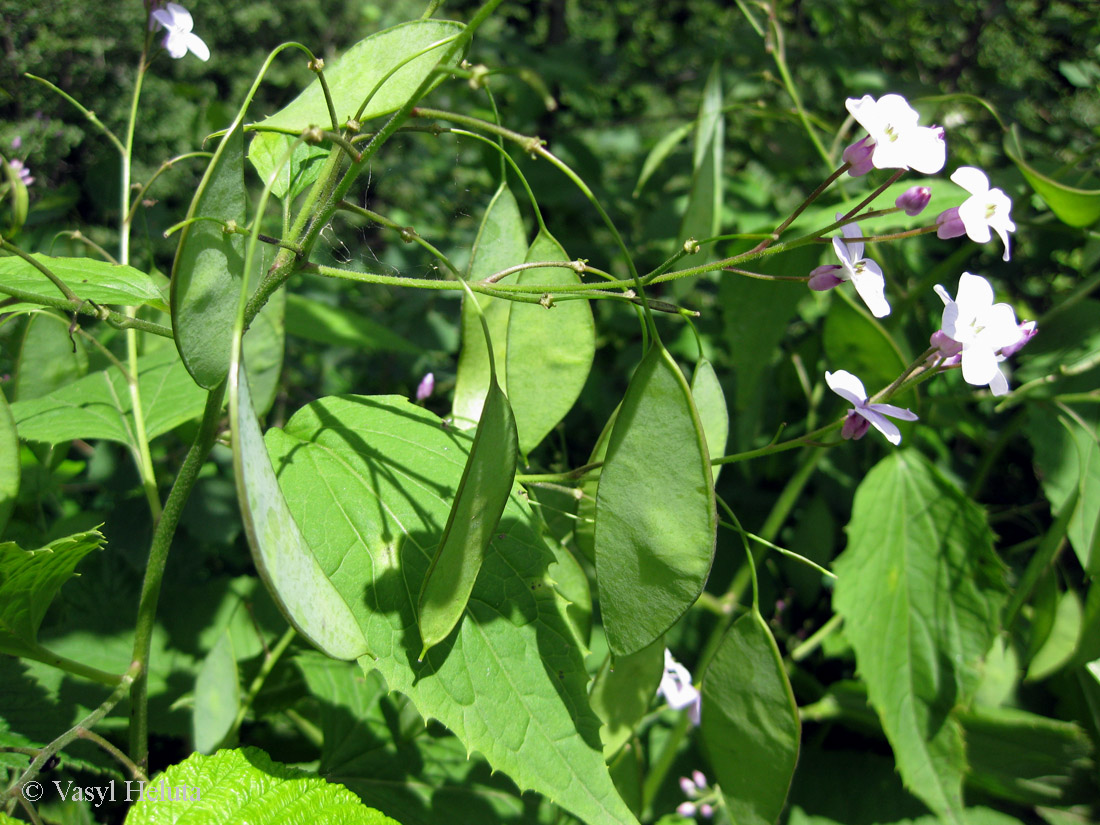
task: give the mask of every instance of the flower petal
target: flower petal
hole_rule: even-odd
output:
[[[175,24],[174,19],[170,13],[163,9],[157,9],[153,11],[151,16],[160,27],[171,29],[175,28]]]
[[[857,411],[891,443],[896,446],[900,444],[901,438],[900,431],[896,425],[882,415],[871,408]]]
[[[884,296],[885,282],[881,270],[874,261],[865,259],[859,263],[863,264],[851,278],[852,282],[861,298],[875,317],[880,318],[890,314],[891,308]]]
[[[828,385],[832,391],[859,407],[865,403],[867,398],[864,386],[858,377],[845,370],[839,370],[831,373],[826,370],[825,377]]]
[[[204,41],[196,35],[190,32],[186,32],[183,37],[187,49],[191,51],[194,55],[204,62],[208,60],[210,56],[210,52]]]
[[[960,307],[960,315],[967,316],[975,318],[985,314],[993,306],[994,294],[992,286],[984,277],[964,271],[960,277],[956,298],[956,302]]]
[[[965,228],[967,236],[976,243],[986,243],[991,239],[990,226],[987,217],[989,205],[985,196],[981,194],[975,194],[958,207],[959,217]]]
[[[984,194],[989,191],[989,179],[981,170],[974,167],[964,166],[957,169],[949,178],[972,195]]]
[[[1002,372],[998,369],[989,384],[989,388],[994,396],[1002,396],[1008,394],[1009,388],[1007,379]]]
[[[965,348],[961,354],[962,362],[962,371],[964,380],[971,385],[982,386],[990,384],[999,372],[996,357],[992,349],[984,347]]]
[[[190,32],[193,28],[193,20],[191,15],[186,8],[170,1],[166,6],[167,12],[172,16],[172,22],[171,26],[186,32]]]
[[[901,408],[891,404],[885,403],[875,403],[867,405],[867,409],[873,410],[881,414],[890,416],[901,420],[910,421],[915,421],[919,418],[916,414],[905,408]]]

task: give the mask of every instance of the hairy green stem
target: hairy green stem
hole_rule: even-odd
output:
[[[122,677],[118,674],[113,674],[88,666],[52,652],[37,642],[21,642],[19,657],[35,660],[74,675],[102,684],[113,687],[117,685]]]
[[[135,763],[143,769],[148,768],[148,715],[147,696],[148,666],[157,606],[162,585],[168,553],[186,501],[198,477],[199,472],[216,439],[226,385],[224,381],[209,393],[199,430],[173,484],[160,518],[155,525],[139,604],[133,652],[133,660],[142,667],[141,675],[134,681],[131,696],[130,754]]]
[[[169,327],[135,318],[131,318],[123,314],[78,298],[71,300],[60,298],[54,298],[25,290],[0,284],[0,294],[5,294],[24,302],[52,308],[68,313],[84,315],[102,320],[118,329],[126,329],[130,328],[168,338],[173,338],[173,332]]]

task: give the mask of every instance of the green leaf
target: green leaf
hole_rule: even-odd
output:
[[[959,717],[965,732],[970,770],[967,777],[968,784],[1003,799],[1026,805],[1044,804],[1057,805],[1087,804],[1095,798],[1093,748],[1090,738],[1079,725],[1034,714],[1014,708],[994,708],[975,706],[972,710],[959,712]]]
[[[465,27],[456,21],[422,20],[399,25],[372,35],[354,45],[324,72],[340,128],[354,116],[368,94],[382,81],[381,86],[361,116],[361,122],[396,110],[403,106],[445,55],[448,46],[441,45],[410,61],[382,82],[385,77],[407,59],[431,46],[460,33]],[[281,110],[262,121],[258,125],[300,131],[313,126],[331,129],[332,123],[319,79],[315,79],[297,98]],[[437,74],[437,83],[448,76],[442,71]]]
[[[696,122],[692,121],[681,125],[673,129],[661,137],[645,158],[639,177],[633,192],[633,197],[637,197],[649,179],[656,171],[664,161],[696,127]]]
[[[273,761],[264,751],[253,747],[223,750],[209,756],[194,754],[143,785],[141,799],[135,803],[126,816],[125,825],[170,825],[185,822],[189,825],[222,825],[247,822],[251,825],[398,825],[396,821],[365,805],[347,788]]]
[[[1086,190],[1066,185],[1041,172],[1023,159],[1017,128],[1013,126],[1012,130],[1004,137],[1004,145],[1005,153],[1016,165],[1034,191],[1043,199],[1058,218],[1064,223],[1072,227],[1083,228],[1096,222],[1100,217],[1100,189]]]
[[[952,711],[970,700],[980,683],[982,661],[995,636],[1004,600],[999,564],[992,552],[992,537],[980,509],[914,451],[899,451],[887,457],[868,473],[856,491],[847,547],[834,564],[838,576],[833,605],[845,621],[845,634],[855,650],[857,666],[892,747],[904,784],[936,813],[954,820],[962,808],[962,781],[966,767],[962,729]]]
[[[713,558],[716,538],[716,508],[709,456],[701,424],[687,384],[678,366],[659,342],[654,342],[633,376],[616,417],[599,482],[596,505],[595,558],[599,599],[609,645],[616,656],[637,652],[664,634],[697,599],[705,584]]]
[[[872,317],[860,303],[846,292],[838,292],[831,302],[825,324],[824,347],[828,362],[836,368],[840,366],[858,376],[870,395],[887,386],[902,372],[909,362],[908,355],[902,351],[886,331],[879,320]],[[906,395],[900,395],[900,403],[903,407],[907,402]]]
[[[15,422],[3,391],[0,389],[0,535],[6,526],[17,497],[20,485],[21,471],[18,436]]]
[[[335,307],[295,293],[288,293],[286,297],[285,324],[287,334],[326,345],[353,347],[369,352],[393,352],[419,354],[422,349],[387,327],[359,313],[340,307]]]
[[[73,575],[76,566],[83,557],[102,546],[105,538],[96,529],[55,540],[37,550],[23,550],[14,542],[0,543],[0,653],[19,656],[21,652],[36,645],[38,629],[47,610],[63,583]]]
[[[240,706],[240,683],[233,641],[228,629],[221,633],[217,642],[204,659],[195,682],[193,720],[194,746],[199,753],[210,753],[214,751],[232,727]]]
[[[46,395],[86,375],[88,370],[88,359],[83,339],[69,332],[69,321],[49,312],[35,312],[28,318],[20,348],[14,383],[14,399],[19,400],[28,400]]]
[[[488,344],[491,378],[482,412],[443,534],[421,586],[418,603],[418,622],[423,648],[418,660],[422,659],[427,650],[446,639],[464,614],[485,554],[512,490],[518,458],[516,423],[508,400],[496,382],[491,340],[486,324],[484,331]]]
[[[105,439],[132,445],[131,398],[124,376],[114,367],[94,373],[40,398],[12,403],[11,410],[22,439],[56,445],[75,439]],[[139,386],[148,438],[152,439],[201,414],[207,394],[191,382],[174,348],[167,345],[139,358]]]
[[[528,455],[564,417],[578,398],[589,375],[595,352],[595,325],[589,300],[569,300],[555,303],[548,309],[540,304],[511,302],[507,328],[506,354],[507,390],[516,418],[521,454]],[[522,271],[515,282],[521,284],[546,284],[551,295],[555,285],[568,287],[581,282],[579,274],[570,268],[550,267]],[[569,260],[563,248],[548,232],[540,231],[526,253],[525,262]]]
[[[167,312],[167,306],[149,275],[131,267],[112,264],[88,258],[53,258],[40,254],[30,256],[46,267],[72,290],[81,299],[103,305],[148,306]],[[53,300],[63,298],[59,290],[32,264],[20,257],[12,256],[0,258],[0,293],[7,294],[5,287]],[[39,306],[32,298],[3,307],[6,313]]]
[[[472,250],[467,279],[477,281],[525,260],[528,248],[522,220],[516,200],[506,185],[502,184],[495,193],[486,210]],[[467,428],[474,426],[479,419],[490,381],[490,373],[487,346],[479,315],[466,296],[463,300],[461,323],[462,331],[462,348],[459,355],[452,415],[457,426]],[[493,353],[496,362],[505,366],[507,362],[508,321],[513,302],[477,295],[477,301],[486,319],[494,345]],[[506,373],[498,377],[502,390],[507,394],[509,390]],[[516,276],[510,275],[499,283],[514,283]]]
[[[578,548],[591,564],[595,565],[595,540],[596,504],[599,476],[595,475],[585,480],[579,487],[582,495],[578,503],[577,512],[577,523],[574,532],[574,540]],[[618,411],[618,406],[605,424],[597,440],[587,463],[591,464],[604,461],[607,448]]]
[[[283,364],[285,340],[285,313],[287,293],[285,289],[280,289],[272,295],[253,321],[243,338],[243,359],[247,367],[250,385],[254,396],[253,400],[258,414],[263,416],[269,410],[274,401],[277,392]],[[258,271],[251,279],[258,285]]]
[[[1083,611],[1080,599],[1073,590],[1068,590],[1058,597],[1052,626],[1044,642],[1030,661],[1025,678],[1030,681],[1038,681],[1046,678],[1061,669],[1072,660],[1083,628]]]
[[[540,536],[538,521],[516,489],[513,493],[485,557],[459,629],[419,662],[415,598],[445,524],[466,463],[471,439],[403,398],[347,396],[320,399],[299,410],[282,430],[269,430],[267,443],[282,489],[314,557],[353,612],[374,657],[359,660],[365,670],[378,669],[391,689],[407,694],[423,716],[435,718],[450,728],[468,749],[483,753],[493,769],[507,773],[522,788],[534,789],[587,822],[635,823],[614,789],[602,757],[598,720],[587,705],[585,670],[565,616],[565,605],[546,575],[553,558]],[[320,606],[306,601],[297,608],[319,622],[326,619]]]
[[[692,237],[699,241],[718,235],[721,229],[721,216],[723,196],[723,167],[724,131],[723,98],[719,63],[714,63],[704,88],[695,133],[693,157],[693,181],[686,211],[680,229],[680,238],[685,240]]]
[[[595,678],[590,694],[591,707],[602,720],[601,735],[605,759],[609,761],[632,736],[636,725],[640,722],[653,702],[664,671],[664,641],[662,636],[648,647],[630,655],[617,657],[613,662],[608,655]]]
[[[271,132],[259,132],[253,137],[248,150],[248,158],[265,184],[274,176],[271,191],[278,199],[292,201],[307,189],[318,179],[329,153],[328,148],[307,143],[294,136]],[[290,153],[287,162],[282,162]]]
[[[798,757],[801,731],[797,707],[778,647],[762,616],[754,609],[737,619],[725,634],[703,676],[701,729],[702,741],[733,821],[745,825],[762,825],[776,822],[783,809]]]
[[[242,518],[256,567],[272,595],[292,625],[316,647],[336,659],[354,659],[369,652],[367,643],[354,618],[354,606],[334,586],[307,543],[284,498],[268,455],[250,397],[248,382],[239,371],[230,385],[230,409],[235,477]]]
[[[177,346],[189,373],[200,386],[212,390],[224,379],[228,369],[232,334],[244,270],[244,235],[224,232],[222,222],[233,222],[242,228],[246,223],[246,195],[243,172],[243,131],[238,120],[218,146],[192,201],[187,215],[187,219],[204,218],[187,224],[182,230],[172,270],[171,285],[172,323]]]
[[[712,364],[705,358],[701,358],[696,365],[691,382],[691,392],[703,428],[709,456],[718,457],[724,456],[729,432],[729,414],[724,394]],[[722,465],[712,466],[712,471],[715,484]]]

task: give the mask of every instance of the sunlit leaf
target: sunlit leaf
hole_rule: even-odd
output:
[[[601,734],[605,758],[610,760],[634,733],[634,729],[652,704],[664,671],[664,642],[662,637],[649,646],[633,654],[612,659],[608,656],[596,676],[590,694],[592,708],[602,720]]]
[[[102,305],[149,306],[166,311],[168,307],[149,275],[131,267],[116,265],[89,258],[54,258],[36,253],[32,257],[46,267],[72,290],[81,299]],[[0,294],[5,294],[5,287],[55,300],[64,296],[50,280],[29,262],[18,256],[0,257]],[[31,299],[4,306],[5,313],[39,305]]]
[[[316,181],[329,154],[329,150],[324,147],[307,143],[294,136],[270,132],[258,132],[251,140],[248,150],[248,158],[265,184],[274,177],[270,192],[278,198],[292,201]],[[289,152],[289,160],[283,162]]]
[[[446,523],[467,461],[471,439],[403,398],[347,396],[320,399],[299,410],[282,430],[268,431],[267,443],[282,489],[317,563],[353,613],[372,654],[360,660],[365,670],[378,668],[390,688],[408,695],[422,715],[440,720],[471,750],[482,752],[493,768],[504,772],[523,789],[534,789],[587,822],[634,823],[613,787],[602,758],[598,719],[587,706],[587,677],[560,597],[546,575],[553,558],[543,542],[536,518],[517,490],[511,497],[485,556],[459,628],[417,663],[420,646],[416,623],[416,595]],[[296,607],[318,622],[327,618],[315,603]]]
[[[833,604],[845,622],[845,633],[855,650],[858,671],[867,685],[869,702],[879,715],[905,785],[934,811],[947,816],[962,810],[962,782],[966,767],[963,731],[952,711],[968,702],[980,684],[981,664],[995,636],[1004,599],[999,563],[992,552],[992,537],[980,509],[914,451],[896,451],[867,473],[856,492],[847,548],[833,564],[838,577]]]
[[[1100,219],[1100,189],[1087,190],[1069,186],[1043,173],[1025,161],[1020,147],[1018,131],[1015,125],[1004,139],[1005,153],[1016,165],[1033,190],[1041,197],[1060,220],[1070,226],[1080,228],[1088,226]]]
[[[172,825],[183,821],[197,825],[222,825],[233,822],[255,825],[399,825],[396,821],[365,805],[347,788],[276,762],[260,749],[250,748],[223,750],[209,756],[195,754],[150,779],[145,787],[149,792],[132,806],[125,819],[125,825]]]
[[[0,535],[6,525],[9,518],[19,490],[21,474],[18,437],[15,422],[3,391],[0,389]]]
[[[798,711],[778,647],[763,618],[754,609],[737,619],[725,634],[702,679],[702,703],[701,730],[703,744],[733,821],[747,825],[770,825],[776,821],[783,809],[798,757],[801,731]]]
[[[712,67],[703,91],[695,132],[693,154],[693,175],[692,188],[680,230],[680,239],[685,240],[690,237],[700,241],[720,234],[723,195],[724,115],[722,111],[723,99],[719,66],[716,62]]]
[[[1028,680],[1035,681],[1044,679],[1059,670],[1071,661],[1075,653],[1082,629],[1083,610],[1080,599],[1074,591],[1068,590],[1057,597],[1052,626],[1044,642],[1029,662],[1026,676]]]
[[[656,341],[635,371],[616,417],[598,487],[596,505],[595,556],[599,601],[609,644],[616,656],[631,654],[651,644],[675,623],[697,599],[709,573],[715,546],[716,518],[714,490],[706,441],[686,380],[665,348]]]
[[[723,391],[711,362],[702,357],[697,364],[691,380],[691,391],[704,432],[709,455],[713,458],[725,455],[729,429],[729,413]],[[713,477],[716,483],[722,465],[712,466]]]
[[[38,398],[64,386],[84,376],[88,370],[88,358],[83,338],[69,331],[69,321],[48,312],[38,312],[29,315],[19,352],[14,381],[14,397],[17,401]]]

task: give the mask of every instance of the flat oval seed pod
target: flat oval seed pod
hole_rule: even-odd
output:
[[[631,654],[649,645],[670,628],[697,599],[709,574],[715,547],[717,519],[710,460],[701,423],[688,386],[678,366],[659,342],[654,343],[640,364],[627,389],[612,431],[596,497],[595,560],[599,598],[609,646],[616,657]]]
[[[797,761],[800,743],[800,722],[796,704],[778,648],[762,616],[754,610],[739,618],[725,634],[702,679],[701,733],[703,745],[734,822],[756,825],[769,825],[777,820],[783,809]]]
[[[423,648],[419,659],[433,646],[444,640],[456,626],[464,613],[487,547],[493,536],[513,486],[518,457],[518,437],[514,416],[507,397],[497,383],[489,326],[481,315],[484,332],[489,352],[490,382],[473,442],[442,538],[422,584],[418,604],[418,620]],[[471,293],[467,293],[470,304],[478,306]]]

